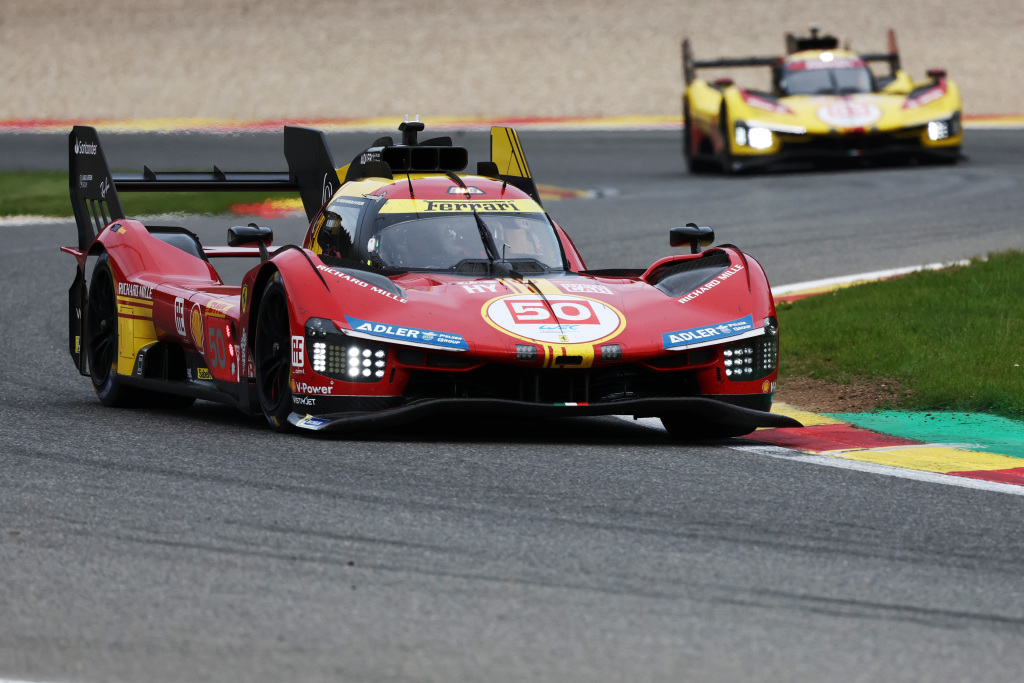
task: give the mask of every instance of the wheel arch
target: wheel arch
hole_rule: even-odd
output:
[[[281,271],[276,264],[268,262],[257,274],[253,284],[247,313],[248,317],[248,326],[250,330],[254,330],[257,323],[264,292],[268,283],[275,275],[280,276]],[[250,353],[254,350],[255,337],[254,333],[250,332],[248,336],[247,344],[250,348],[246,351]]]

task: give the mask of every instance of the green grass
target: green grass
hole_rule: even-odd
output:
[[[0,172],[0,216],[20,215],[71,216],[73,212],[70,201],[68,176],[66,172],[56,171],[39,172]],[[261,202],[271,196],[258,192],[244,192],[222,193],[215,192],[199,193],[192,192],[180,193],[121,192],[119,196],[126,215],[131,216],[171,213],[186,213],[216,215],[227,214],[233,204]]]
[[[843,384],[856,380],[894,379],[910,392],[884,407],[918,410],[980,411],[1024,420],[1024,252],[1011,251],[976,260],[966,267],[922,272],[891,280],[856,286],[778,306],[782,338],[780,377],[808,375]]]

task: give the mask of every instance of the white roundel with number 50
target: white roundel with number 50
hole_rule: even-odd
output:
[[[490,324],[520,339],[557,344],[571,344],[603,341],[618,334],[625,327],[625,319],[618,310],[598,300],[568,295],[541,296],[534,294],[506,296],[491,300],[483,308],[483,315]]]

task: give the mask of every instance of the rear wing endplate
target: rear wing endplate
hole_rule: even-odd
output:
[[[491,128],[490,137],[491,146],[490,155],[490,166],[486,168],[479,168],[481,172],[488,171],[501,180],[516,187],[529,195],[539,204],[541,204],[540,195],[530,170],[525,154],[522,149],[517,133],[513,128],[496,126]]]
[[[889,29],[887,33],[888,52],[884,53],[872,53],[860,54],[862,60],[869,61],[883,61],[888,63],[890,68],[890,76],[895,77],[897,72],[901,67],[899,52],[895,36],[893,29]]]
[[[70,196],[78,231],[79,249],[85,252],[101,229],[114,220],[125,217],[95,129],[87,126],[74,126],[69,136],[69,182]]]

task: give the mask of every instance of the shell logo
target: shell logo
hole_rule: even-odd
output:
[[[615,308],[599,300],[571,295],[557,295],[520,294],[497,297],[485,303],[481,313],[488,323],[507,334],[520,339],[551,344],[564,344],[595,343],[607,340],[621,333],[626,324],[625,317]]]
[[[195,303],[191,312],[190,327],[195,346],[201,354],[204,350],[203,324],[201,310],[199,305]]]

